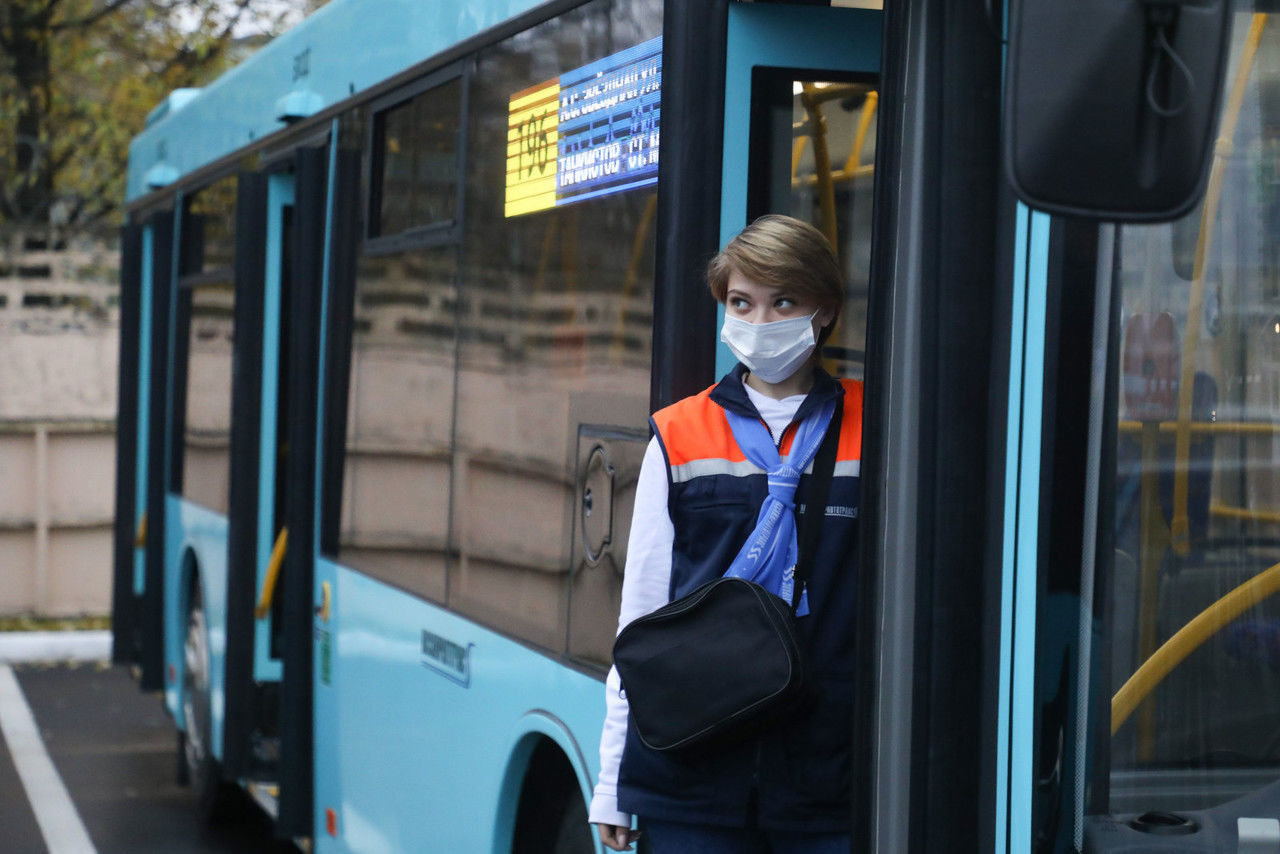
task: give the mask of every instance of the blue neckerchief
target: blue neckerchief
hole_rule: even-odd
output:
[[[725,413],[737,444],[748,460],[766,472],[768,477],[768,491],[758,516],[756,526],[725,573],[725,577],[744,578],[772,591],[791,604],[794,590],[794,572],[798,554],[798,542],[795,515],[795,495],[801,475],[815,457],[833,415],[836,401],[830,400],[811,412],[798,427],[791,453],[784,462],[767,427],[758,419],[750,418],[726,409]],[[802,616],[808,613],[807,591],[803,591],[795,615]],[[813,512],[823,513],[825,508],[811,508]]]

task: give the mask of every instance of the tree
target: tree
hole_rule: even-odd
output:
[[[124,194],[124,183],[129,139],[142,129],[147,113],[175,88],[203,85],[296,18],[296,5],[270,0],[0,0],[0,226],[32,233],[81,231],[117,225]]]

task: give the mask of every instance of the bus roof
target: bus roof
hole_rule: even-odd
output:
[[[125,200],[132,201],[286,126],[285,116],[303,118],[372,86],[464,40],[530,10],[543,0],[334,0],[201,90],[177,90],[153,110],[143,131],[131,141]]]

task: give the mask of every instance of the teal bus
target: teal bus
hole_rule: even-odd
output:
[[[210,816],[245,791],[273,818],[277,834],[320,852],[601,852],[587,821],[637,475],[653,410],[708,386],[732,366],[702,274],[708,257],[755,216],[779,211],[813,222],[834,244],[848,280],[848,303],[822,357],[830,373],[865,381],[854,717],[832,737],[852,745],[850,819],[859,852],[1280,851],[1280,609],[1268,597],[1280,584],[1280,31],[1265,1],[830,0],[782,2],[648,0],[334,0],[204,88],[172,92],[131,143],[123,233],[113,659],[162,696],[174,723],[178,772]]]

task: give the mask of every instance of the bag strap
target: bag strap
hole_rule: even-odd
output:
[[[808,577],[808,572],[816,553],[823,525],[841,429],[843,404],[839,399],[823,440],[815,456],[805,498],[805,511],[801,517],[798,546],[798,554],[791,605],[793,613],[798,606]]]

